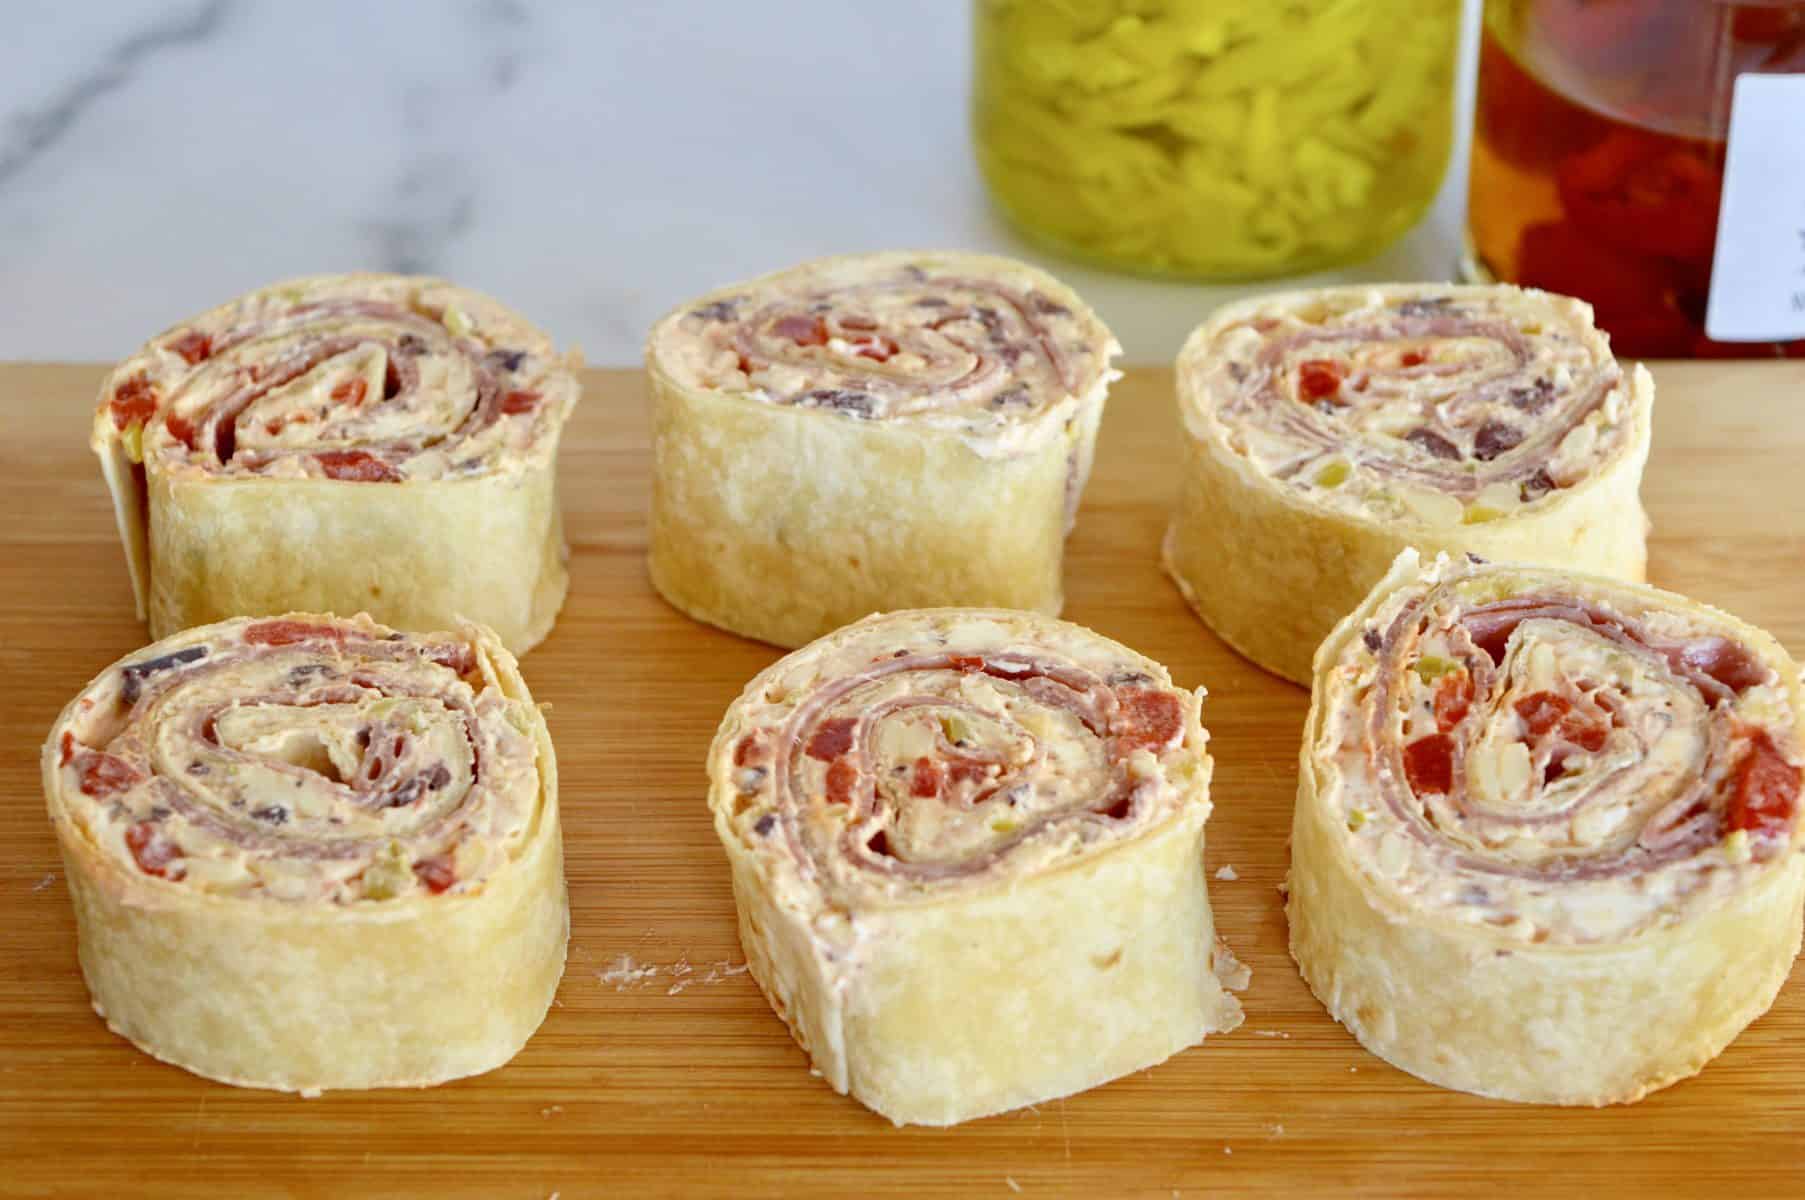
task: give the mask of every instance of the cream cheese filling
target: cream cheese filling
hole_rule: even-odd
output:
[[[1552,573],[1450,565],[1425,585],[1401,589],[1379,607],[1332,671],[1314,755],[1325,768],[1325,800],[1346,827],[1347,849],[1377,881],[1413,906],[1534,942],[1585,943],[1621,939],[1647,927],[1673,922],[1742,889],[1795,851],[1798,777],[1804,760],[1785,683],[1711,613],[1667,611],[1624,590],[1583,587]],[[1766,771],[1768,802],[1782,796],[1790,773],[1792,800],[1767,810],[1751,775]]]
[[[1584,306],[1568,299],[1502,288],[1339,289],[1252,310],[1186,351],[1179,369],[1192,375],[1205,411],[1188,413],[1257,471],[1315,505],[1368,518],[1443,527],[1490,522],[1526,510],[1592,477],[1633,443],[1633,417],[1622,374]]]
[[[737,724],[717,747],[716,774],[735,788],[734,825],[745,842],[783,860],[837,904],[920,899],[1051,868],[1159,826],[1196,799],[1203,737],[1192,697],[1172,687],[1161,667],[1074,627],[1050,626],[1027,640],[1009,621],[928,613],[907,622],[866,622],[796,655],[741,701]]]
[[[377,627],[320,618],[290,642],[258,644],[255,631],[298,623],[238,621],[176,637],[109,671],[82,694],[59,738],[63,793],[81,831],[128,872],[219,895],[347,905],[477,888],[512,858],[534,825],[541,797],[532,714],[523,701],[504,696],[482,658],[463,643],[407,635],[377,636]],[[176,646],[187,661],[155,667]]]
[[[740,395],[774,405],[820,410],[850,420],[895,421],[954,430],[1003,453],[1055,413],[1093,395],[1114,375],[1108,364],[1120,347],[1091,311],[1067,289],[1042,273],[1013,262],[979,256],[888,253],[824,260],[710,294],[668,316],[651,334],[647,357],[683,387]]]
[[[360,482],[452,478],[516,470],[549,454],[578,393],[572,366],[539,331],[488,298],[435,280],[390,276],[337,276],[301,280],[253,293],[168,330],[114,370],[104,388],[95,423],[97,441],[119,440],[131,462],[148,462],[171,478],[215,476],[336,479]]]

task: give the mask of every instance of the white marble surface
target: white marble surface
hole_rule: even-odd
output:
[[[438,272],[500,295],[600,365],[636,364],[644,331],[662,311],[705,288],[821,254],[894,245],[995,249],[1047,263],[1097,305],[1137,362],[1163,362],[1211,305],[1244,289],[1159,284],[1076,268],[1027,249],[988,208],[967,145],[968,10],[966,0],[847,4],[842,0],[629,0],[528,4],[507,0],[110,0],[96,5],[16,0],[6,6],[10,35],[0,48],[0,359],[112,360],[172,322],[250,287],[294,274],[358,268]],[[1431,218],[1388,253],[1356,269],[1316,278],[1442,278],[1452,271],[1459,239],[1465,156],[1464,137]]]

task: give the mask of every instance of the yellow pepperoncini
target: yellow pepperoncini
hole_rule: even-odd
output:
[[[1082,258],[1161,274],[1210,278],[1251,278],[1304,271],[1370,255],[1412,226],[1432,199],[1448,159],[1459,0],[976,0],[974,133],[980,167],[1001,209],[1024,231]]]

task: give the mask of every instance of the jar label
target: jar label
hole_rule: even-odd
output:
[[[1744,74],[1735,80],[1724,180],[1706,318],[1706,331],[1712,339],[1724,342],[1782,341],[1805,337],[1805,75]]]

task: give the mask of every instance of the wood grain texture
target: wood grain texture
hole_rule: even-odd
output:
[[[1287,957],[1279,893],[1306,694],[1241,662],[1189,615],[1155,560],[1175,482],[1177,429],[1169,373],[1137,371],[1117,385],[1067,564],[1068,615],[1167,664],[1181,685],[1205,684],[1216,770],[1208,868],[1232,864],[1239,879],[1210,884],[1220,930],[1254,972],[1246,1025],[1152,1070],[1071,1099],[945,1131],[898,1129],[822,1085],[743,972],[726,869],[704,805],[703,752],[727,703],[778,652],[686,621],[655,598],[644,572],[647,455],[643,384],[636,372],[591,372],[561,460],[574,583],[557,631],[523,664],[559,747],[573,924],[570,966],[548,1021],[513,1064],[488,1076],[422,1092],[336,1093],[311,1101],[214,1085],[143,1056],[95,1019],[76,966],[74,924],[38,782],[37,748],[56,711],[95,672],[145,641],[85,429],[99,367],[0,367],[0,556],[0,738],[0,1194],[11,1196],[283,1196],[582,1197],[612,1195],[1301,1195],[1432,1196],[1533,1187],[1539,1195],[1800,1194],[1799,1137],[1805,1133],[1805,986],[1795,977],[1774,1007],[1698,1078],[1628,1108],[1575,1111],[1514,1106],[1434,1089],[1367,1055],[1311,998]],[[1656,435],[1644,496],[1654,521],[1652,581],[1733,610],[1805,653],[1805,364],[1659,366]],[[602,979],[624,957],[657,973],[634,982]]]

